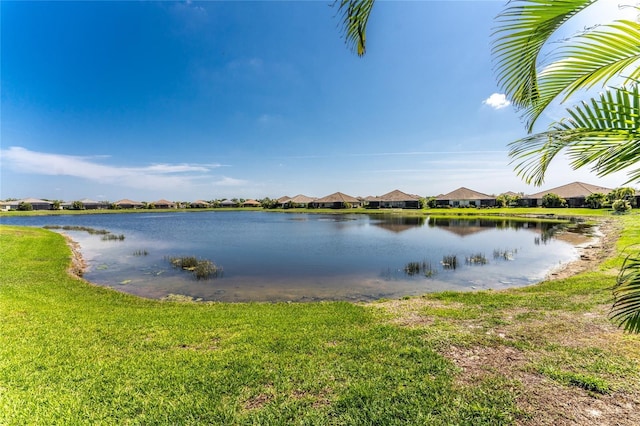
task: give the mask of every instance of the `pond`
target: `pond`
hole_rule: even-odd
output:
[[[0,217],[0,223],[31,226],[78,226],[110,232],[112,239],[82,230],[62,230],[78,243],[88,267],[84,277],[94,283],[148,298],[161,298],[175,294],[206,300],[225,301],[269,301],[374,300],[448,290],[495,289],[528,285],[541,281],[553,269],[578,257],[578,248],[558,235],[566,235],[567,223],[531,220],[445,219],[413,216],[348,214],[335,215],[267,212],[208,211],[196,212],[33,216],[29,217]],[[169,257],[193,256],[201,260],[209,260],[218,268],[217,278],[197,279],[193,272],[174,267]]]

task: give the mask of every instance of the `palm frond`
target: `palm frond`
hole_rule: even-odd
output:
[[[640,257],[629,255],[624,262],[613,289],[614,301],[610,314],[610,318],[626,331],[634,333],[640,333]]]
[[[548,131],[528,136],[511,143],[509,155],[516,162],[515,171],[527,182],[540,186],[544,181],[544,176],[550,163],[560,151],[566,151],[574,168],[591,165],[593,171],[602,176],[634,166],[640,157],[640,96],[638,85],[634,84],[630,89],[622,88],[613,88],[603,93],[599,97],[567,110],[569,117],[551,125]],[[628,171],[629,182],[640,181],[640,169]]]
[[[343,36],[347,45],[360,56],[364,55],[366,51],[366,30],[368,19],[375,0],[339,0],[339,5],[338,9],[341,14],[340,17],[342,22]]]
[[[544,109],[558,96],[563,95],[563,101],[579,90],[592,88],[596,85],[604,85],[613,78],[626,74],[623,83],[640,78],[640,69],[637,65],[640,58],[640,24],[630,21],[621,20],[609,25],[605,25],[577,36],[569,43],[565,43],[555,52],[553,62],[538,73],[538,101],[524,108],[524,113],[530,129]]]
[[[538,65],[540,52],[553,33],[568,20],[597,0],[518,0],[511,3],[496,19],[498,26],[493,35],[493,54],[498,84],[506,93],[510,99],[517,108],[534,108],[539,102],[540,94],[538,83]]]

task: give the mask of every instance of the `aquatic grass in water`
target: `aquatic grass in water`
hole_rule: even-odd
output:
[[[56,229],[76,231],[83,231],[87,232],[92,235],[106,235],[110,234],[110,231],[102,229],[97,229],[89,227],[81,226],[75,226],[67,225],[63,226],[57,225],[46,225],[42,228],[49,229]]]
[[[426,277],[430,277],[434,275],[437,271],[432,267],[431,262],[423,261],[421,262],[410,262],[405,265],[404,270],[407,275],[412,276],[422,274]]]
[[[83,231],[87,232],[92,235],[102,235],[102,241],[122,241],[126,238],[123,234],[117,235],[113,234],[109,231],[104,229],[97,229],[89,227],[81,226],[76,226],[66,225],[62,226],[58,225],[46,225],[42,228],[54,230],[79,231]]]
[[[133,256],[146,256],[148,255],[148,251],[145,249],[143,250],[137,250],[133,252]]]
[[[106,234],[108,235],[103,235],[101,239],[104,241],[124,241],[125,237],[123,234],[118,235],[112,234]]]
[[[465,258],[465,263],[469,265],[484,265],[488,263],[488,262],[484,254],[480,253],[477,253]]]
[[[455,255],[445,255],[442,260],[441,263],[444,269],[450,269],[455,270],[457,267],[457,256]]]
[[[493,258],[496,259],[510,260],[514,260],[514,255],[517,254],[518,250],[517,249],[509,250],[494,249],[493,252]]]
[[[205,279],[210,279],[222,277],[223,269],[209,260],[203,259],[198,259],[194,256],[184,256],[180,257],[167,257],[166,259],[172,264],[174,268],[179,268],[183,270],[192,272],[194,276],[197,280]]]

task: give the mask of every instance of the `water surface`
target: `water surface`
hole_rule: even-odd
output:
[[[532,220],[471,220],[369,215],[290,214],[266,212],[196,212],[1,217],[0,223],[32,226],[63,225],[85,226],[124,235],[125,240],[103,241],[100,236],[81,231],[64,231],[79,243],[88,268],[84,277],[94,283],[145,297],[162,298],[172,293],[205,300],[242,301],[372,300],[446,290],[495,289],[527,285],[541,281],[552,269],[577,257],[576,247],[553,236],[563,225]],[[171,256],[194,256],[212,261],[224,270],[221,278],[197,281],[190,273],[174,268],[166,259]],[[406,272],[411,261],[427,267],[412,275]],[[455,270],[443,260],[455,256],[457,263]]]

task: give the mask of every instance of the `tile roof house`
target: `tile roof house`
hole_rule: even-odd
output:
[[[528,195],[524,197],[527,200],[530,207],[540,206],[542,203],[542,198],[549,193],[553,193],[566,200],[568,207],[580,207],[585,206],[585,199],[590,195],[596,193],[608,194],[613,189],[580,182],[574,182],[569,184],[568,184],[542,191],[534,194]]]
[[[164,199],[160,199],[160,200],[153,202],[154,207],[160,209],[171,209],[176,208],[176,203]]]
[[[395,190],[378,197],[369,197],[368,204],[369,207],[374,208],[399,208],[403,209],[408,208],[416,209],[420,208],[420,196],[416,195],[407,194],[399,190]]]
[[[192,202],[189,204],[190,208],[206,208],[210,207],[210,205],[207,201],[201,200],[197,200],[193,202]]]
[[[336,209],[343,208],[347,205],[353,208],[362,206],[362,201],[358,199],[340,192],[336,192],[336,193],[317,199],[310,203],[311,206],[315,208],[334,208]]]
[[[220,204],[221,207],[237,207],[238,205],[238,203],[234,201],[226,199],[226,200],[221,201]]]
[[[260,207],[261,205],[261,203],[253,199],[249,199],[249,200],[244,201],[241,206],[244,207]]]
[[[288,204],[290,206],[296,208],[307,208],[310,203],[317,199],[316,198],[307,196],[302,194],[299,194],[293,197],[286,197],[286,201],[284,196],[282,203],[279,198],[279,202],[283,207]]]
[[[30,204],[33,210],[51,210],[53,207],[53,203],[49,201],[44,200],[35,198],[27,198],[3,203],[2,204],[4,210],[18,210],[20,203]]]
[[[124,199],[117,201],[113,204],[119,208],[127,209],[132,208],[142,208],[144,207],[143,203],[127,199]]]
[[[473,206],[478,207],[492,207],[496,205],[496,200],[494,196],[478,192],[464,187],[461,187],[447,194],[440,195],[436,197],[436,202],[438,206],[465,207]]]

